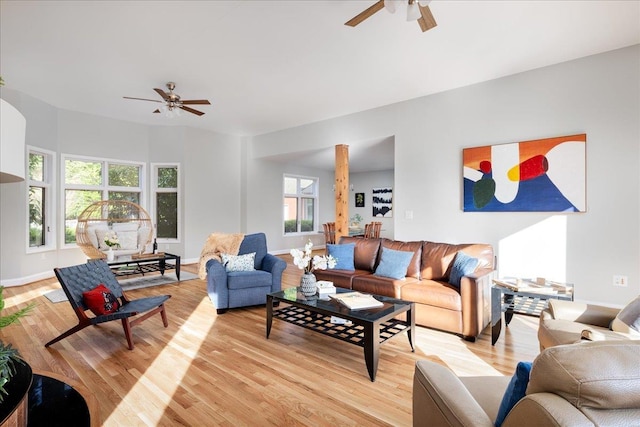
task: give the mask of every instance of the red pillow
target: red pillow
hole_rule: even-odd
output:
[[[95,288],[89,291],[83,293],[83,300],[85,305],[96,315],[105,315],[117,311],[120,305],[116,297],[104,284],[100,284]]]

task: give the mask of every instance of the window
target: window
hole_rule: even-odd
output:
[[[54,195],[53,180],[55,176],[54,169],[54,154],[49,151],[28,147],[27,169],[28,173],[27,179],[28,203],[28,225],[27,252],[36,252],[42,250],[51,250],[55,248],[54,215]]]
[[[314,178],[289,175],[284,175],[284,234],[296,233],[315,232],[317,227],[315,223],[318,195],[318,178]]]
[[[166,241],[170,240],[174,242],[179,239],[179,199],[178,194],[179,190],[179,165],[175,164],[152,164],[153,172],[154,192],[153,213],[156,223],[156,235],[158,239]]]
[[[122,161],[115,161],[91,158],[69,157],[63,156],[64,208],[64,240],[65,244],[75,243],[75,232],[78,216],[92,203],[102,200],[124,200],[139,204],[143,201],[142,178],[145,164]]]

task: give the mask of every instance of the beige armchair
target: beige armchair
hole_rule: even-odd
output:
[[[525,397],[519,400],[506,417],[502,427],[581,426],[640,426],[640,340],[587,342],[553,347],[543,351],[534,361]],[[416,363],[413,390],[413,426],[446,427],[458,426],[471,427],[493,426],[504,393],[510,380],[509,376],[458,377],[448,368],[433,362],[425,360]]]
[[[538,338],[541,350],[558,345],[575,343],[585,339],[592,341],[640,339],[640,338],[630,333],[616,332],[609,330],[610,324],[620,311],[619,309],[597,305],[581,303],[572,301],[550,300],[547,308],[541,312],[538,331]]]

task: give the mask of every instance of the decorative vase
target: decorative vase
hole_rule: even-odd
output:
[[[311,296],[316,294],[316,276],[312,273],[303,273],[300,284],[300,290],[303,295],[307,296]]]
[[[111,247],[110,247],[106,254],[107,254],[107,260],[108,262],[112,262],[114,259],[114,253]]]

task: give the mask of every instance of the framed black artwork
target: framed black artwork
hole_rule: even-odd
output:
[[[365,207],[365,193],[355,193],[355,207]]]

